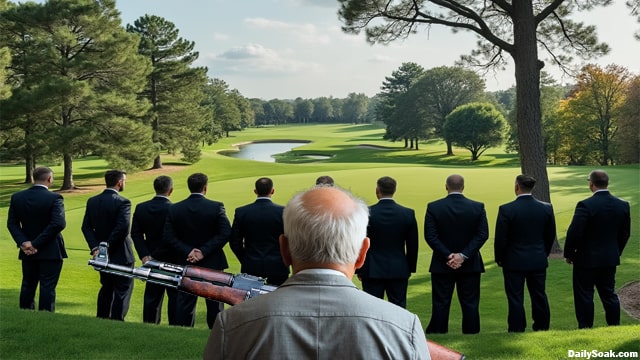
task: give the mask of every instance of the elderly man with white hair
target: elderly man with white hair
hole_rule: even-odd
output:
[[[316,187],[291,198],[284,211],[284,233],[280,238],[281,251],[285,265],[291,265],[294,274],[274,292],[248,300],[219,314],[208,340],[204,355],[206,359],[430,359],[427,343],[418,317],[402,308],[367,294],[356,287],[351,280],[356,269],[362,266],[369,246],[366,230],[368,219],[367,205],[347,192],[335,187]]]

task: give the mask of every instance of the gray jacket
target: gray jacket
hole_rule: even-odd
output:
[[[415,315],[397,306],[369,295],[356,287],[349,279],[340,275],[308,273],[303,272],[292,276],[274,292],[251,299],[219,314],[205,348],[204,359],[420,359],[430,359],[425,336],[419,318]]]

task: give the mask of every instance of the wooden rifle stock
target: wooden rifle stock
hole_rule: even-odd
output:
[[[245,290],[224,286],[217,285],[207,282],[195,280],[185,277],[184,276],[179,287],[179,290],[193,294],[202,297],[226,303],[232,305],[234,305],[244,301],[247,297],[248,292]]]
[[[434,342],[427,339],[427,343],[431,359],[434,360],[464,360],[465,358],[464,354],[456,351]]]
[[[233,283],[233,274],[202,267],[188,265],[184,267],[183,278],[189,278],[200,279],[224,286],[231,286]]]

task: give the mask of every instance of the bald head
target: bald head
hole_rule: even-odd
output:
[[[352,264],[356,262],[366,235],[366,229],[368,221],[368,206],[361,200],[356,198],[347,191],[334,187],[315,187],[305,192],[295,195],[286,205],[283,216],[284,226],[284,235],[287,239],[290,254],[292,259],[299,263],[334,264]]]
[[[451,174],[453,175],[448,176],[446,180],[446,188],[448,192],[462,192],[464,188],[464,179],[461,175],[455,174]]]
[[[356,206],[354,199],[349,195],[343,191],[336,188],[328,187],[323,188],[314,188],[302,194],[301,201],[305,209],[311,214],[315,216],[321,216],[324,214],[334,217],[344,216],[352,211]]]

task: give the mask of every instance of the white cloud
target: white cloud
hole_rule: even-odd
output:
[[[244,22],[252,26],[263,29],[272,29],[283,32],[298,38],[300,40],[305,43],[316,44],[327,44],[331,42],[331,38],[327,35],[320,32],[316,26],[312,24],[296,24],[273,20],[262,18],[245,18]]]
[[[245,45],[232,48],[218,55],[205,55],[205,61],[210,64],[211,69],[215,74],[224,73],[246,73],[259,74],[267,76],[277,76],[307,72],[318,72],[322,71],[322,67],[318,63],[300,61],[293,58],[295,54],[289,50],[282,53],[259,44],[250,43]]]

